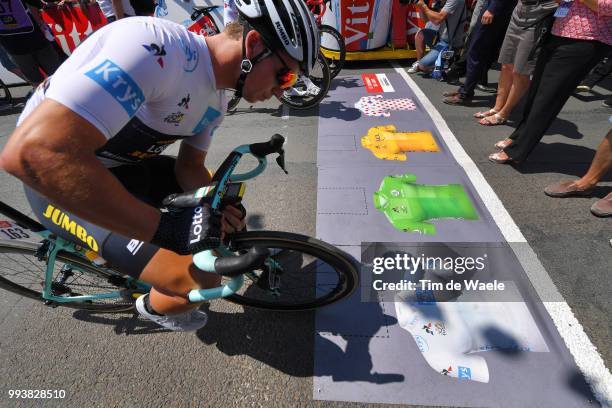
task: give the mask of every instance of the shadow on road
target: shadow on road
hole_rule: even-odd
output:
[[[313,372],[314,324],[314,312],[285,313],[262,311],[246,307],[243,313],[224,313],[208,310],[209,322],[205,328],[197,332],[197,336],[207,345],[215,345],[219,351],[227,355],[245,355],[277,369],[289,375],[300,377],[312,376]]]
[[[581,177],[586,173],[595,154],[595,150],[586,147],[563,143],[539,143],[538,145],[526,162],[514,166],[516,170],[523,174],[552,173],[564,174],[577,177]],[[612,174],[608,173],[600,182],[612,181]]]
[[[159,333],[170,332],[170,330],[165,329],[153,322],[142,319],[136,313],[130,314],[117,314],[99,313],[82,310],[78,310],[73,313],[73,317],[78,320],[90,323],[109,325],[114,326],[114,330],[117,335],[137,335]]]

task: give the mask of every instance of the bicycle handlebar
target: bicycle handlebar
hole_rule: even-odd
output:
[[[243,181],[254,177],[263,172],[267,165],[266,156],[274,153],[278,153],[277,162],[286,174],[283,146],[286,138],[276,133],[266,142],[240,146],[233,150],[215,172],[211,184],[215,187],[203,187],[188,198],[183,195],[174,195],[166,198],[178,206],[189,206],[195,202],[200,203],[202,199],[209,200],[212,211],[220,211],[224,203],[224,198],[232,182]],[[210,250],[200,252],[193,255],[193,262],[201,270],[232,278],[229,283],[217,288],[191,291],[188,296],[191,302],[198,302],[232,295],[242,286],[244,273],[263,267],[269,253],[268,248],[255,246],[246,253],[237,256],[222,247],[215,249],[223,255],[219,258]],[[232,174],[243,155],[248,153],[256,157],[259,163],[257,167],[249,172],[236,175]]]

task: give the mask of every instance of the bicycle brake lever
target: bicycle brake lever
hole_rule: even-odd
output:
[[[288,172],[285,167],[285,161],[284,150],[281,150],[278,157],[276,159],[277,164],[278,164],[285,173],[286,174],[288,174]]]

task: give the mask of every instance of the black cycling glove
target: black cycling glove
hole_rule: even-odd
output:
[[[209,206],[201,204],[191,208],[185,208],[168,212],[162,212],[160,223],[151,242],[163,248],[168,249],[182,255],[192,254],[209,249],[213,249],[219,246],[221,242],[220,238],[221,234],[221,213],[216,214],[212,214]]]

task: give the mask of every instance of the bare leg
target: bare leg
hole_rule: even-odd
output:
[[[508,98],[511,88],[513,84],[513,71],[514,67],[513,64],[503,64],[500,76],[499,81],[496,100],[495,106],[492,108],[496,111],[501,111],[505,104]]]
[[[416,35],[415,36],[415,49],[417,57],[417,61],[418,61],[424,57],[425,53],[425,45],[424,36],[422,32],[423,31],[418,31]]]
[[[596,186],[596,185],[612,168],[612,129],[601,142],[598,148],[588,171],[583,177],[574,183],[581,189],[588,189]]]
[[[498,112],[501,117],[508,118],[514,108],[527,91],[530,85],[530,76],[516,73],[512,73],[512,86],[508,95],[506,102],[503,106]]]
[[[140,277],[144,281],[154,286],[149,295],[150,304],[154,311],[160,314],[175,314],[184,312],[200,306],[200,303],[190,303],[186,296],[192,289],[218,287],[222,277],[214,274],[203,272],[193,265],[191,256],[182,256],[170,251],[160,249],[145,268]]]

